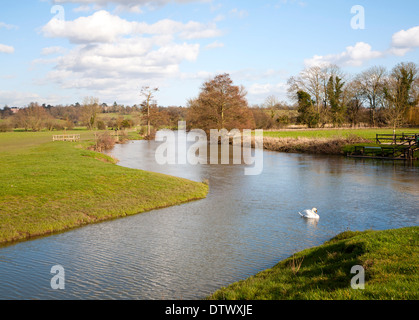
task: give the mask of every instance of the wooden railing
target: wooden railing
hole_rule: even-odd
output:
[[[376,142],[379,144],[383,144],[402,145],[408,145],[410,146],[418,143],[419,134],[412,133],[408,133],[408,134],[403,133],[401,134],[377,134],[376,137]]]
[[[81,138],[80,134],[73,134],[71,135],[54,135],[53,137],[53,141],[68,141],[73,142],[80,141]]]
[[[417,156],[415,156],[415,152],[419,149],[419,133],[404,133],[400,134],[376,134],[376,146],[355,146],[354,151],[347,156],[365,158],[383,159],[404,160],[417,160]]]

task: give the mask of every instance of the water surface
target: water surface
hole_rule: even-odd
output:
[[[303,249],[316,246],[345,230],[387,229],[418,225],[419,192],[418,167],[407,166],[401,163],[296,154],[286,154],[264,151],[264,170],[259,176],[244,176],[244,165],[158,165],[155,160],[156,142],[137,141],[118,146],[110,153],[120,160],[119,165],[177,176],[197,181],[209,180],[210,190],[207,199],[88,226],[67,232],[0,248],[0,299],[202,299],[219,288],[252,275]],[[51,290],[51,268],[54,264],[65,267],[65,290]],[[317,222],[307,221],[298,216],[298,211],[317,206],[321,219]]]

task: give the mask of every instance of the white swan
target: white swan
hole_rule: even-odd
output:
[[[318,219],[320,218],[318,212],[319,211],[315,208],[311,209],[313,210],[305,210],[301,213],[300,211],[299,213],[302,217],[310,219]]]

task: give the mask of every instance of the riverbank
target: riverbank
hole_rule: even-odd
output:
[[[220,300],[392,300],[417,300],[419,296],[419,281],[418,277],[419,257],[419,227],[404,228],[381,231],[345,232],[338,235],[320,246],[302,251],[285,260],[280,262],[275,266],[247,279],[216,291],[209,299]],[[357,275],[351,273],[351,268],[356,265],[362,266],[365,271],[365,288],[356,290],[351,287],[351,280]]]
[[[393,134],[393,129],[377,129],[317,129],[295,130],[268,131],[264,132],[264,149],[271,151],[294,153],[304,153],[330,155],[345,155],[353,150],[355,145],[361,145],[376,146],[376,134]],[[412,132],[417,132],[419,129],[398,129],[395,133]]]
[[[31,133],[27,132],[0,133],[0,244],[68,230],[77,227],[110,219],[132,215],[155,209],[176,205],[198,199],[205,198],[208,192],[208,185],[166,175],[125,168],[115,165],[115,160],[108,156],[87,149],[92,143],[94,133],[87,131],[66,132],[81,134],[81,142],[52,142],[52,134],[48,132]]]
[[[344,155],[346,154],[345,150],[350,146],[361,144],[371,144],[371,141],[358,136],[352,136],[350,137],[312,138],[300,137],[293,138],[289,137],[280,138],[270,137],[264,137],[264,149],[272,151],[291,153],[303,153],[329,155]]]

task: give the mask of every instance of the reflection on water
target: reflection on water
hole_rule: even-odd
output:
[[[419,191],[418,168],[387,162],[268,152],[264,152],[264,170],[260,176],[244,176],[245,165],[158,165],[155,160],[156,141],[136,141],[114,147],[112,154],[120,160],[119,165],[178,176],[197,181],[208,179],[210,186],[208,197],[199,201],[116,220],[88,226],[72,231],[10,246],[0,249],[0,299],[200,299],[221,287],[254,274],[303,249],[318,245],[345,230],[388,229],[418,224]],[[66,290],[56,292],[50,288],[51,267],[58,264],[66,269]],[[320,221],[309,221],[301,218],[297,212],[317,206],[320,216]]]

